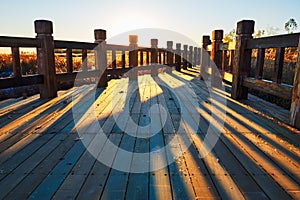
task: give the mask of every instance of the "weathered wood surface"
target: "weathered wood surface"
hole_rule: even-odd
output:
[[[223,90],[216,93],[227,99],[227,106],[216,103],[215,108],[226,110],[227,114],[221,136],[210,154],[201,159],[199,155],[208,126],[212,118],[210,114],[212,100],[204,82],[195,76],[197,72],[191,69],[169,74],[163,73],[154,78],[149,75],[140,75],[136,81],[125,78],[109,81],[107,89],[97,89],[94,97],[91,85],[83,86],[58,92],[58,97],[50,100],[40,99],[37,95],[24,100],[6,101],[0,103],[0,199],[160,199],[287,199],[300,199],[300,137],[299,132],[279,121],[274,120],[272,114],[279,109],[251,95],[243,103],[227,98],[231,95]],[[149,138],[137,138],[124,133],[129,132],[137,136],[148,136],[156,126],[161,126],[165,113],[160,109],[149,109],[157,103],[168,110],[167,124],[156,134]],[[99,141],[98,135],[93,133],[100,130],[93,122],[91,109],[95,109],[96,116],[108,138]],[[173,162],[164,168],[150,172],[134,173],[137,168],[152,169],[159,165],[170,161],[177,154],[181,155]],[[116,124],[113,114],[122,112],[123,102],[128,98],[130,116],[114,115],[120,123]],[[188,147],[181,133],[174,131],[181,124],[193,143]],[[140,87],[130,98],[126,96],[133,87],[128,87],[129,82]],[[184,86],[188,80],[196,96],[189,96]],[[140,160],[136,153],[151,151],[147,160]],[[129,124],[130,118],[143,126],[153,122],[148,128],[136,127]],[[79,108],[77,117],[78,123],[74,123],[72,106]],[[131,159],[125,159],[121,149],[133,152]],[[193,109],[189,106],[194,97],[198,102],[198,109]],[[105,165],[97,160],[108,154],[110,158]],[[177,141],[171,145],[169,149],[163,148],[158,155],[158,149],[172,141]],[[76,128],[92,134],[86,134],[82,137],[76,133]],[[119,171],[113,168],[121,164],[128,172]],[[181,123],[180,118],[183,113],[191,117]],[[93,148],[93,156],[85,147],[82,142]],[[175,90],[179,92],[179,98],[186,97],[183,102],[179,102],[178,96],[174,95]],[[283,110],[281,118],[288,118],[288,111]],[[269,113],[259,111],[259,109],[269,107]],[[109,141],[120,147],[116,149],[111,148]],[[167,85],[173,90],[161,86],[161,82]],[[198,132],[193,132],[192,126],[198,127]],[[198,125],[195,120],[199,115],[201,119]],[[184,110],[182,104],[187,105]]]

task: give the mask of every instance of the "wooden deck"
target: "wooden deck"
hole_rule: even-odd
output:
[[[66,91],[60,91],[57,98],[50,100],[40,100],[38,95],[23,99],[0,101],[0,199],[130,199],[300,199],[300,134],[283,123],[289,115],[287,111],[250,95],[250,99],[241,103],[228,98],[228,93],[220,91],[217,94],[227,99],[227,106],[218,105],[219,110],[225,109],[227,114],[220,138],[210,153],[203,158],[198,157],[211,118],[211,100],[206,85],[190,71],[183,70],[183,73],[173,71],[172,75],[162,74],[155,78],[148,75],[140,76],[135,83],[140,89],[129,99],[130,117],[119,119],[121,125],[116,123],[114,112],[121,112],[120,108],[128,92],[128,78],[111,80],[106,89],[97,89],[95,99],[89,99],[93,91],[90,86],[75,87]],[[157,81],[162,81],[185,96],[185,81],[190,82],[198,104],[198,109],[181,111],[178,99],[171,90],[159,85]],[[97,112],[96,117],[108,139],[94,142],[95,134],[87,134],[99,131],[91,121],[91,108]],[[162,113],[161,109],[149,111],[150,107],[157,103],[168,110],[167,122],[158,133],[149,138],[152,129],[161,126]],[[121,149],[136,153],[151,152],[147,160],[140,160],[135,154],[129,159],[124,159]],[[183,126],[183,130],[190,136],[192,143],[189,147],[177,131],[178,126]],[[174,157],[173,151],[180,155],[168,166],[155,171],[150,171],[156,165],[167,163]],[[196,113],[202,118],[197,125],[198,129],[195,133],[191,128]],[[182,124],[178,124],[182,114],[192,116]],[[135,173],[140,165],[151,172]],[[131,126],[130,119],[136,122],[145,128]],[[171,145],[169,150],[162,148],[171,141],[177,141]],[[157,157],[155,153],[156,149],[162,149],[162,156]],[[96,146],[92,154],[85,146]],[[120,162],[126,171],[116,170]],[[109,154],[105,164],[98,161]],[[88,133],[85,135],[78,135],[76,129]],[[109,141],[120,148],[109,148]],[[125,132],[135,133],[137,137],[132,137]],[[183,104],[189,105],[189,97]],[[78,110],[71,110],[75,104]],[[148,127],[150,116],[152,125]],[[74,122],[74,111],[77,117]],[[140,134],[147,137],[139,138]]]

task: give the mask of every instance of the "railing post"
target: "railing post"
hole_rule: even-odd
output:
[[[138,64],[138,49],[137,51],[138,45],[138,35],[129,35],[129,49],[130,47],[129,56],[129,67],[133,68],[129,71],[129,79],[132,80],[137,80],[138,72],[137,68]]]
[[[237,23],[237,26],[236,35],[237,33],[236,42],[233,70],[233,79],[232,86],[231,97],[235,99],[247,99],[248,93],[248,88],[243,86],[243,78],[248,76],[250,71],[251,63],[251,53],[252,51],[245,48],[247,40],[253,38],[252,35],[254,31],[254,23],[256,23],[252,20],[244,20]]]
[[[158,54],[157,50],[158,46],[158,39],[151,39],[151,63],[153,64],[157,64],[158,62]]]
[[[114,50],[112,50],[112,68],[115,69],[116,69],[117,65],[116,67],[116,51]]]
[[[208,45],[212,44],[211,43],[210,36],[205,35],[203,36],[202,37],[202,44],[200,62],[200,71],[201,79],[204,80],[205,80],[207,76],[207,72],[206,70],[208,67],[210,63],[210,59],[207,50]]]
[[[175,60],[176,66],[175,64],[176,71],[179,71],[180,73],[181,69],[181,43],[176,43],[176,49]]]
[[[183,50],[184,48],[183,53],[183,69],[186,70],[187,70],[187,63],[188,65],[187,59],[188,49],[188,45],[183,45]]]
[[[150,51],[148,49],[146,52],[146,64],[149,65],[150,63]]]
[[[88,60],[87,53],[87,49],[82,49],[82,71],[88,71]]]
[[[101,29],[97,29],[95,30],[94,31],[95,43],[98,43],[96,50],[96,69],[101,71],[100,72],[101,76],[97,87],[107,87],[107,71],[106,73],[107,65],[107,60],[106,41],[106,30]]]
[[[280,83],[281,83],[283,67],[284,59],[285,48],[283,47],[281,48],[276,48],[276,53],[274,67],[273,82]]]
[[[23,77],[22,76],[22,74],[20,62],[20,56],[19,47],[13,47],[11,48],[12,54],[13,67],[14,77],[19,78]]]
[[[72,50],[71,48],[67,48],[66,53],[67,68],[67,72],[70,73],[74,72],[73,71],[73,65],[72,54]]]
[[[188,65],[189,68],[192,68],[193,56],[193,46],[189,46],[189,53],[188,57],[189,55],[188,60],[189,60]]]
[[[144,51],[142,50],[140,50],[140,65],[143,66],[144,64]]]
[[[198,54],[197,55],[197,65],[201,66],[200,65],[201,51],[201,49],[199,46],[197,49]]]
[[[167,67],[166,72],[168,73],[172,73],[172,69],[174,60],[173,47],[173,41],[167,41],[167,65],[170,67]]]
[[[222,51],[219,50],[221,43],[222,45],[223,34],[223,30],[214,30],[212,33],[212,43],[211,58],[214,62],[218,68],[219,69],[221,68],[222,64]]]
[[[43,20],[37,20],[34,22],[35,28],[35,33],[37,34],[36,38],[40,41],[40,46],[37,50],[38,68],[39,74],[43,74],[43,84],[40,85],[40,97],[43,98],[52,98],[57,97],[57,89],[56,72],[55,68],[54,49],[54,42],[52,34],[53,32],[53,26],[51,21]]]
[[[290,112],[290,124],[298,129],[300,129],[300,38],[299,36],[298,51],[298,56],[295,71],[293,89],[292,100]]]
[[[197,60],[198,50],[197,52],[198,48],[196,47],[194,47],[194,53],[193,66],[196,66],[197,64]]]
[[[152,62],[151,70],[151,74],[152,76],[156,76],[158,75],[157,68],[158,67],[156,67],[160,60],[160,56],[157,54],[159,53],[158,50],[158,39],[151,39],[151,64]],[[159,61],[158,59],[159,56]]]
[[[126,66],[126,51],[122,51],[122,57],[121,55],[122,59],[122,68],[124,69]]]
[[[264,60],[265,56],[265,48],[260,48],[259,50],[258,48],[257,63],[256,61],[255,77],[257,79],[262,79],[263,73]]]

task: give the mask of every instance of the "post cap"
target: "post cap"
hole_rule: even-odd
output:
[[[254,26],[255,22],[252,20],[244,20],[237,22],[237,28],[236,33],[237,35],[244,34],[248,34],[252,35],[254,32]]]
[[[222,40],[223,38],[223,32],[224,34],[223,30],[216,30],[212,31],[212,40]]]
[[[138,35],[129,35],[129,41],[130,45],[137,45],[138,43]]]
[[[188,49],[188,45],[183,45],[184,50],[187,50]]]
[[[176,49],[181,49],[181,43],[176,43]]]
[[[211,44],[210,36],[208,35],[203,35],[202,38],[202,42],[203,46],[205,46]]]
[[[168,49],[172,49],[173,47],[173,41],[167,41],[167,47]]]
[[[40,34],[52,34],[53,32],[53,26],[52,21],[44,20],[36,20],[34,21],[35,33]]]
[[[95,29],[94,32],[94,36],[96,41],[105,41],[106,39],[106,30],[102,29]]]
[[[158,39],[152,39],[150,40],[151,44],[152,49],[153,48],[157,48],[158,46]]]
[[[193,46],[189,46],[189,50],[192,51],[193,50]]]

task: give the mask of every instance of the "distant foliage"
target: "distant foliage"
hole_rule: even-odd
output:
[[[236,33],[235,29],[232,29],[229,33],[225,34],[224,39],[223,38],[224,42],[230,42],[235,41],[236,37]]]
[[[295,19],[292,18],[290,19],[286,22],[284,27],[286,31],[290,34],[297,29],[298,25]]]

